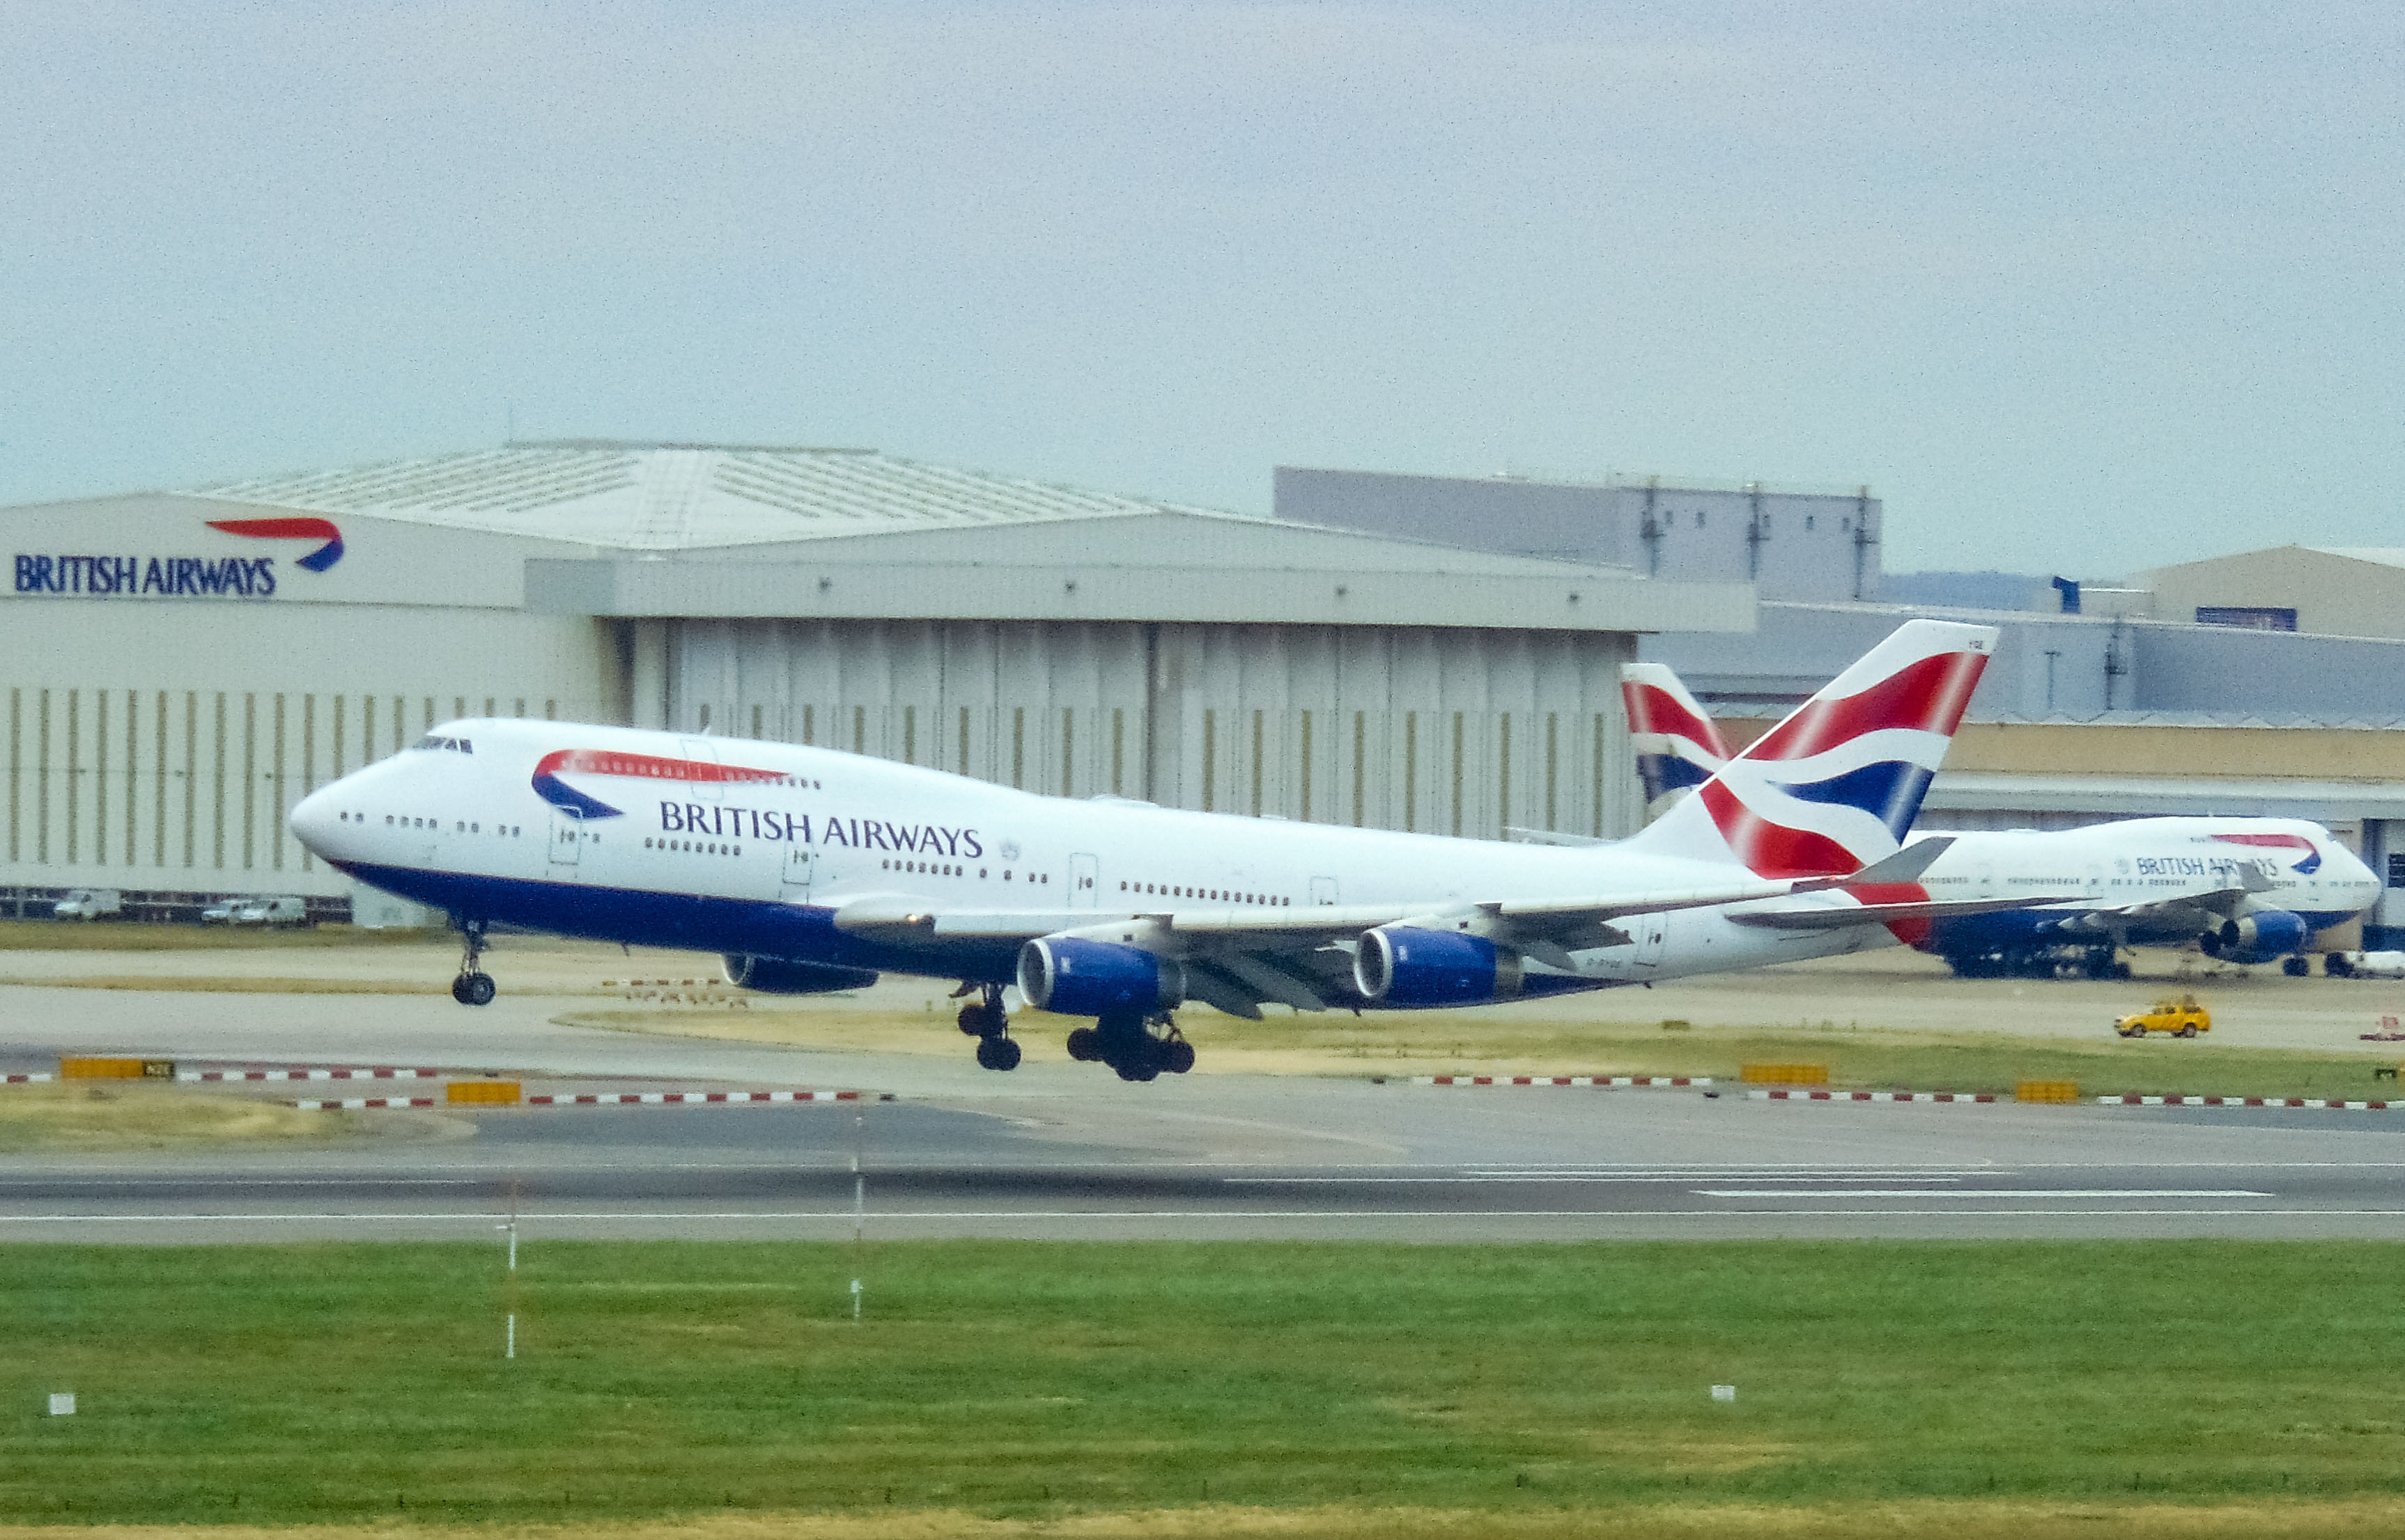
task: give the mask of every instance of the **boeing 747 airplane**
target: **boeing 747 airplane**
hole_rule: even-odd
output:
[[[2375,902],[2381,890],[2377,876],[2324,827],[2302,819],[2234,817],[2159,817],[2107,821],[2072,830],[1960,833],[1919,880],[1924,891],[1949,899],[2002,899],[2019,892],[2077,895],[2070,901],[2032,907],[2000,904],[1988,912],[1961,911],[1899,931],[1910,945],[1944,958],[1959,976],[2049,976],[2072,969],[2095,978],[2129,976],[2118,948],[2139,945],[2197,945],[2208,956],[2246,965],[2284,959],[2290,974],[2305,973],[2304,949],[2314,931],[2342,923]],[[1716,725],[1667,665],[1643,663],[1623,665],[1623,688],[1638,769],[1652,810],[1667,808],[1685,790],[1705,785],[1731,757]]]
[[[449,912],[466,938],[456,999],[486,1004],[497,986],[479,965],[487,928],[496,922],[568,935],[724,953],[730,982],[759,991],[798,993],[862,987],[884,971],[960,981],[960,1024],[989,1070],[1019,1064],[1003,1003],[1008,982],[1036,1009],[1094,1020],[1068,1033],[1069,1053],[1137,1081],[1189,1069],[1194,1059],[1171,1014],[1188,1000],[1258,1020],[1264,1001],[1305,1011],[1463,1006],[1732,970],[1894,944],[1891,928],[1995,905],[1934,899],[1911,883],[1941,842],[1898,849],[1990,652],[1991,628],[1917,620],[1907,623],[1640,835],[1603,848],[1558,848],[1172,810],[1113,799],[1059,799],[828,749],[525,720],[469,720],[436,727],[415,747],[313,792],[291,814],[293,832],[316,855],[368,884]]]

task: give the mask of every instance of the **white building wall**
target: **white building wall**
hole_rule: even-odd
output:
[[[55,599],[0,605],[0,733],[6,733],[6,808],[0,811],[0,887],[108,886],[145,891],[346,893],[348,883],[302,851],[284,826],[290,807],[317,786],[396,750],[440,720],[482,715],[613,721],[619,711],[616,652],[605,629],[592,621],[491,610],[373,606],[202,603],[146,605]]]
[[[1637,827],[1638,803],[1618,688],[1618,665],[1633,655],[1633,639],[1622,634],[1311,626],[1287,627],[1079,623],[689,621],[670,623],[670,721],[678,729],[810,743],[927,765],[1051,795],[1117,794],[1203,810],[1494,838],[1509,826],[1614,838]]]

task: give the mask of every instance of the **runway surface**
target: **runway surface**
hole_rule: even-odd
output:
[[[1442,1240],[1770,1237],[2405,1236],[2405,1124],[2365,1113],[1769,1103],[1681,1093],[1250,1084],[1231,1079],[1199,1086],[1126,1087],[1095,1080],[1092,1099],[1026,1095],[973,1106],[908,1102],[744,1108],[525,1109],[478,1113],[472,1140],[274,1154],[10,1160],[0,1164],[0,1236],[10,1239],[151,1242],[488,1237],[514,1212],[522,1237],[666,1237],[823,1239],[997,1236],[1068,1239],[1332,1238]]]
[[[1200,1073],[1134,1085],[1060,1057],[1057,1036],[1032,1042],[1026,1065],[1009,1075],[977,1071],[956,1034],[931,1024],[933,1053],[837,1052],[563,1026],[578,998],[528,988],[471,1013],[439,996],[119,990],[0,985],[0,1070],[50,1067],[61,1053],[129,1052],[190,1061],[427,1065],[526,1075],[529,1091],[817,1088],[893,1093],[895,1101],[752,1107],[519,1108],[442,1114],[359,1112],[433,1137],[368,1140],[302,1150],[0,1158],[0,1239],[158,1242],[489,1237],[515,1205],[522,1236],[850,1239],[999,1236],[1062,1238],[1359,1238],[1449,1240],[1712,1237],[2405,1237],[2405,1112],[1764,1101],[1695,1090],[1424,1086],[1369,1079]],[[407,1094],[422,1085],[289,1089],[290,1096]],[[269,953],[238,966],[278,974],[309,959]],[[343,968],[364,973],[395,961],[331,952]],[[195,972],[194,954],[165,954],[167,968]]]

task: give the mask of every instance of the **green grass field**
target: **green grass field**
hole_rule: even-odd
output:
[[[2405,1523],[2405,1316],[2395,1309],[2405,1247],[2359,1243],[1724,1243],[1439,1247],[1312,1244],[603,1244],[532,1241],[516,1281],[520,1358],[500,1359],[506,1286],[498,1245],[0,1249],[0,1522],[183,1524],[597,1522],[710,1513],[965,1514],[1018,1524],[1167,1510],[1332,1514],[1278,1533],[1361,1533],[1371,1512],[1471,1513],[1495,1533],[1576,1533],[1575,1515],[1634,1506],[1661,1514],[1913,1511],[1961,1535],[1972,1516],[2273,1505],[2291,1516],[2354,1501]],[[74,1418],[42,1416],[44,1392],[77,1393]],[[865,1281],[865,1319],[851,1319],[852,1277]]]

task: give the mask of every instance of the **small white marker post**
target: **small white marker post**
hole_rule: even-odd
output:
[[[1715,1384],[1710,1387],[1710,1399],[1717,1403],[1733,1403],[1737,1398],[1737,1388],[1733,1385]]]
[[[49,1416],[70,1416],[76,1413],[76,1395],[72,1393],[50,1393],[48,1397]]]
[[[865,1174],[863,1157],[865,1143],[865,1113],[855,1110],[855,1150],[852,1159],[852,1169],[855,1179],[855,1248],[861,1244],[865,1227]],[[856,1277],[851,1282],[854,1323],[861,1321],[863,1287],[861,1280]]]
[[[507,1251],[508,1295],[505,1332],[505,1360],[514,1360],[515,1293],[515,1273],[517,1269],[517,1225],[518,1183],[513,1178],[509,1223],[499,1227],[507,1233]]]

